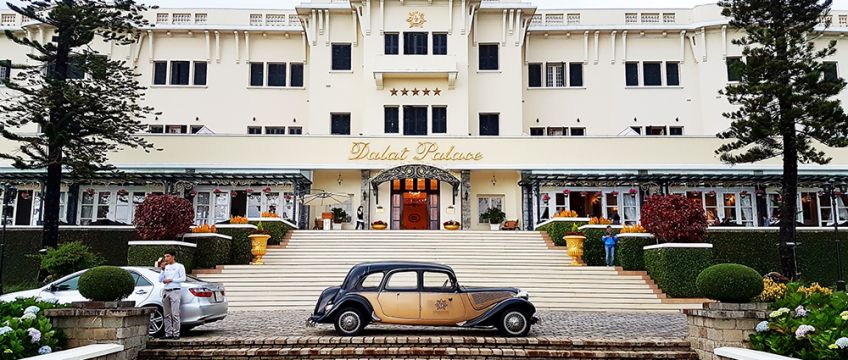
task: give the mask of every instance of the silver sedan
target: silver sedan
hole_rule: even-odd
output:
[[[227,315],[228,305],[223,286],[206,282],[189,275],[186,282],[182,283],[180,312],[182,330],[186,331],[196,326],[224,319]],[[155,309],[150,321],[149,334],[158,337],[164,334],[164,323],[162,303],[164,284],[158,281],[160,268],[138,267],[122,267],[133,276],[136,285],[134,291],[126,300],[135,301],[137,307],[151,307]],[[87,300],[80,295],[78,288],[79,277],[87,270],[82,270],[62,278],[37,289],[12,293],[0,296],[0,301],[12,301],[18,298],[29,298],[33,297],[48,301],[56,301],[60,303],[68,303]]]

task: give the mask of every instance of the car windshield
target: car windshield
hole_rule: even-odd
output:
[[[187,274],[186,277],[187,277],[187,281],[185,282],[194,283],[204,283],[206,282],[192,275]],[[161,268],[149,268],[149,269],[157,274],[161,272]]]

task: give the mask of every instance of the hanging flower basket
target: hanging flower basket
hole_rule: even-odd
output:
[[[714,191],[709,191],[708,194],[708,196],[713,197],[717,196],[716,195],[716,192]]]
[[[610,196],[618,196],[619,194],[619,192],[617,191],[612,191],[610,194]]]
[[[221,188],[220,187],[216,187],[213,191],[215,194],[219,194],[223,192]]]
[[[91,188],[87,188],[85,191],[85,193],[91,196],[93,196],[95,193],[95,189]]]
[[[756,193],[758,197],[761,197],[765,195],[765,190],[761,189],[757,189],[759,190],[756,190]]]
[[[638,190],[634,188],[632,188],[629,190],[629,194],[632,196],[634,196],[638,194]]]
[[[285,200],[288,201],[292,200],[292,195],[290,194],[286,194],[285,196]]]
[[[742,196],[747,196],[749,194],[748,191],[741,191],[740,194]]]
[[[246,188],[245,191],[247,194],[251,194],[255,192],[254,191],[252,188]]]
[[[120,196],[125,196],[129,194],[128,190],[122,188],[117,191],[117,194]]]
[[[272,191],[272,190],[270,186],[266,186],[263,190],[264,193],[271,193]]]
[[[568,197],[569,196],[571,191],[568,189],[564,189],[563,192],[564,196]]]
[[[197,195],[197,191],[193,189],[189,192],[189,194],[191,197],[195,197]]]
[[[20,192],[20,198],[24,200],[26,200],[30,197],[28,192]]]
[[[232,191],[230,194],[232,198],[238,197],[236,196],[238,195],[237,192],[233,191]]]

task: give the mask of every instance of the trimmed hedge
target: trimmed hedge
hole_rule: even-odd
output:
[[[806,283],[818,282],[823,286],[830,286],[835,284],[838,278],[837,267],[836,237],[834,232],[798,232],[796,238],[799,244],[796,251],[798,266],[801,280]],[[848,233],[840,230],[839,237],[841,241],[840,248],[843,270],[842,278],[848,281]]]
[[[26,283],[33,283],[38,280],[39,260],[26,255],[36,255],[41,248],[42,228],[18,228],[12,227],[7,229],[5,241],[6,245],[3,261],[3,282],[4,286]],[[134,227],[128,226],[124,229],[110,228],[99,229],[91,227],[60,227],[59,244],[77,241],[89,246],[91,250],[105,260],[104,265],[123,266],[127,265],[127,243],[137,239]]]
[[[277,245],[281,244],[282,240],[286,236],[287,232],[294,229],[286,223],[276,218],[267,218],[269,219],[255,220],[251,220],[249,223],[253,225],[257,225],[258,223],[262,222],[264,229],[268,231],[271,237],[268,241],[268,245]]]
[[[773,271],[782,272],[780,259],[778,250],[779,236],[777,232],[760,232],[708,231],[704,241],[713,244],[714,263],[732,263],[744,265],[752,268],[761,274],[766,274]]]
[[[625,236],[628,234],[619,234],[619,240],[616,249],[616,263],[621,266],[624,270],[633,271],[642,271],[646,270],[645,265],[643,246],[655,245],[657,240],[653,237],[633,237]]]
[[[587,224],[587,222],[582,220],[578,221],[567,220],[565,217],[564,220],[553,221],[538,228],[535,230],[547,232],[552,242],[557,246],[565,246],[566,242],[563,238],[566,232],[570,231],[572,224],[576,223],[579,226]],[[585,245],[584,247],[584,259],[585,257]],[[601,249],[601,253],[603,253],[603,249]]]
[[[711,266],[702,271],[698,276],[696,280],[696,285],[699,292],[709,299],[717,300],[722,302],[743,303],[751,302],[752,299],[762,293],[764,285],[761,275],[754,269],[743,265],[737,264],[724,263]]]
[[[704,248],[659,248],[645,251],[644,256],[646,269],[649,275],[664,293],[673,298],[696,298],[702,296],[696,286],[696,280],[699,274],[712,263],[712,249]]]
[[[225,264],[232,265],[248,265],[252,259],[251,250],[251,243],[248,237],[255,229],[255,226],[247,224],[241,226],[237,225],[228,225],[227,227],[219,226],[217,230],[219,234],[227,235],[233,237],[230,243],[229,258]]]
[[[127,262],[131,266],[137,266],[154,267],[157,259],[163,256],[166,251],[175,251],[175,255],[176,261],[184,265],[187,274],[191,272],[194,267],[195,252],[196,248],[185,246],[168,245],[164,244],[160,245],[137,245],[129,246]]]
[[[605,249],[602,239],[606,234],[605,226],[603,229],[599,229],[591,228],[582,230],[586,238],[584,245],[584,252],[583,261],[589,266],[605,266]],[[612,228],[614,236],[619,233],[621,229],[619,228]],[[616,255],[615,261],[615,265],[619,265],[619,259]]]
[[[190,242],[197,245],[194,256],[194,268],[205,268],[210,269],[214,268],[218,265],[223,265],[228,263],[230,258],[230,244],[231,240],[215,236],[218,234],[207,234],[210,236],[197,236],[202,234],[194,234],[190,237],[185,237],[182,241]]]

